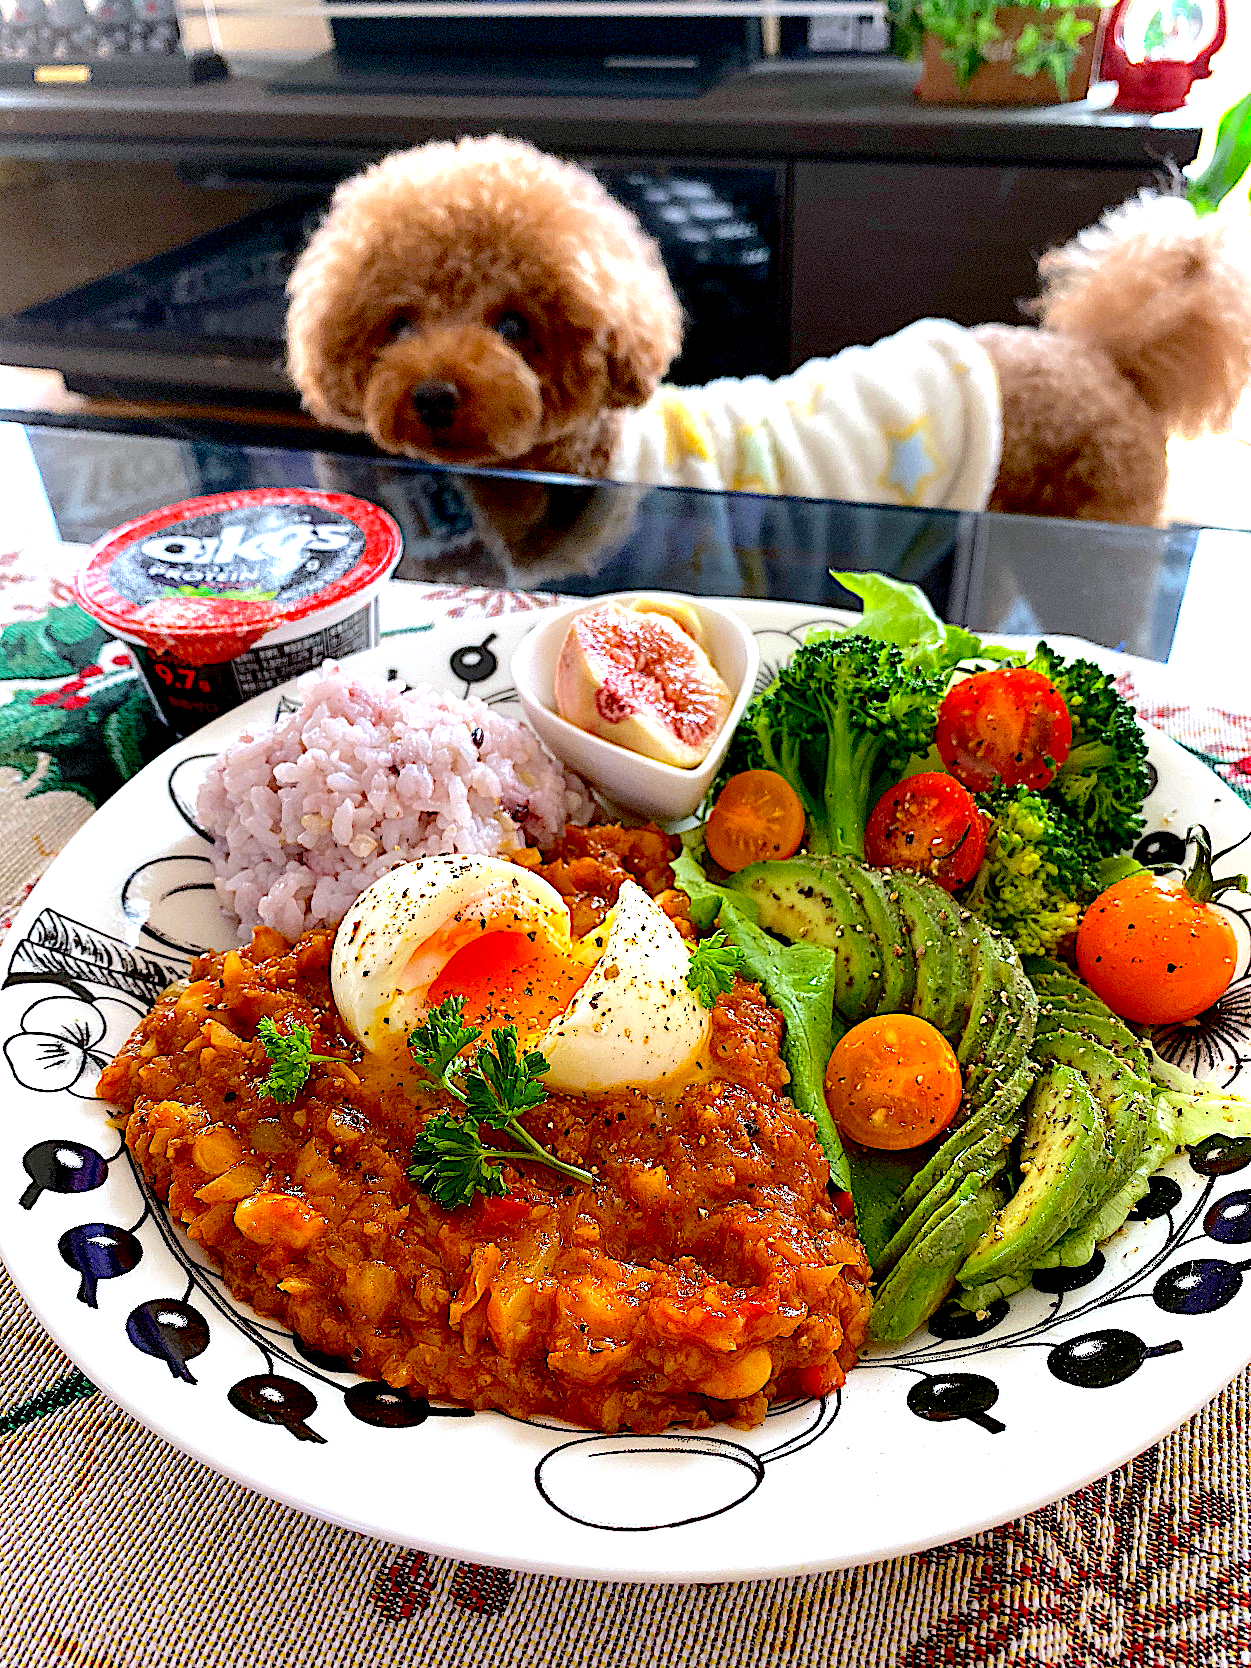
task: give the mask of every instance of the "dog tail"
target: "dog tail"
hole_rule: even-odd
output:
[[[1200,218],[1184,197],[1145,192],[1105,216],[1070,243],[1044,255],[1038,266],[1043,287],[1036,309],[1045,327],[1103,350],[1171,432],[1188,436],[1227,427],[1251,376],[1251,262],[1242,239],[1217,217]]]

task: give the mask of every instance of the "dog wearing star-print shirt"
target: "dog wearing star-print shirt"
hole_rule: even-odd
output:
[[[370,434],[380,448],[438,464],[504,467],[668,485],[1155,524],[1164,512],[1168,438],[1226,426],[1251,375],[1251,261],[1233,223],[1198,218],[1183,197],[1144,193],[1040,262],[1039,327],[978,326],[926,319],[885,340],[807,363],[788,377],[725,379],[694,390],[661,382],[681,346],[682,314],[656,245],[590,173],[517,141],[497,137],[435,143],[388,157],[341,186],[289,279],[288,371],[318,421]]]
[[[833,358],[811,360],[787,378],[721,379],[697,389],[662,385],[644,406],[626,413],[607,474],[651,484],[979,510],[988,502],[1002,450],[1002,409],[992,358],[968,330],[943,320],[924,320],[870,346],[849,348]]]

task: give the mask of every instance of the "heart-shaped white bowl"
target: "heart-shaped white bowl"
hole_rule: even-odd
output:
[[[718,771],[740,717],[752,695],[759,666],[759,650],[751,631],[733,611],[694,596],[634,591],[584,599],[545,615],[520,642],[511,659],[512,677],[526,717],[550,752],[585,778],[603,799],[613,806],[663,822],[675,822],[692,815],[702,803]],[[627,603],[642,599],[689,606],[701,623],[707,655],[735,698],[732,709],[708,756],[697,768],[685,769],[653,760],[583,731],[558,714],[555,696],[555,676],[560,653],[573,617],[613,601]]]

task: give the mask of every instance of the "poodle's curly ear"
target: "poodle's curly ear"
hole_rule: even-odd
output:
[[[683,329],[682,309],[662,268],[644,297],[636,292],[606,335],[605,354],[608,377],[608,405],[620,408],[642,406],[649,400],[681,348]]]

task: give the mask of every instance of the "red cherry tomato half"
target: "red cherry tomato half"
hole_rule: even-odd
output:
[[[942,700],[935,741],[943,762],[957,779],[974,792],[983,792],[999,782],[1039,790],[1046,788],[1070,753],[1073,734],[1071,716],[1057,687],[1041,673],[1020,668],[1007,668],[975,674],[955,685]]]
[[[1237,939],[1228,918],[1210,904],[1190,895],[1181,876],[1159,877],[1145,872],[1118,882],[1095,899],[1081,921],[1076,940],[1076,958],[1081,976],[1113,1011],[1129,1021],[1151,1026],[1189,1021],[1214,1004],[1230,985],[1237,966]]]
[[[840,1131],[862,1145],[879,1150],[904,1150],[926,1143],[949,1126],[961,1104],[963,1089],[959,1065],[948,1040],[931,1024],[910,1014],[877,1015],[850,1029],[833,1050],[825,1081],[826,1102]]]
[[[952,893],[973,880],[985,857],[987,839],[984,819],[971,794],[952,777],[940,772],[927,772],[910,777],[888,790],[878,801],[866,825],[865,845],[867,861],[874,866],[911,870],[926,875]]]

